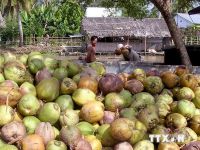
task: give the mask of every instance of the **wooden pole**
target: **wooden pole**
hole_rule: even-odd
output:
[[[146,35],[145,37],[145,55],[146,57],[146,52],[147,46]]]

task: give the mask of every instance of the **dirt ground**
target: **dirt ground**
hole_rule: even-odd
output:
[[[19,47],[0,47],[0,53],[11,52],[17,54],[27,54],[31,52],[32,51],[38,51],[44,53],[53,57],[56,59],[64,59],[77,60],[81,55],[84,59],[85,55],[85,54],[74,53],[73,55],[61,56],[59,55],[63,48],[59,46],[45,46],[37,45],[39,46],[30,45],[29,46]],[[159,63],[163,63],[164,61],[164,56],[158,55],[159,56],[151,55],[145,55],[147,56],[142,56],[142,62]],[[97,55],[97,60],[100,61],[122,61],[123,59],[123,57],[121,56],[117,56],[113,54],[114,55],[108,54],[110,55]]]

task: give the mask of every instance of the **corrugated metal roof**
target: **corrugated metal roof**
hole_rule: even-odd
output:
[[[83,34],[86,34],[90,36],[94,35],[102,37],[126,36],[145,37],[171,37],[170,33],[164,19],[153,18],[149,18],[140,20],[136,20],[132,18],[118,17],[100,17],[96,18],[84,18],[82,21],[82,30]]]
[[[183,18],[194,24],[200,24],[200,14],[190,15],[187,13],[178,13],[176,14]]]

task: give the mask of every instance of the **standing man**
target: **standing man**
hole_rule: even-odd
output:
[[[92,36],[90,41],[90,45],[88,45],[87,50],[87,55],[85,59],[86,62],[89,63],[96,61],[96,55],[95,57],[96,50],[97,38],[98,40],[97,36]]]

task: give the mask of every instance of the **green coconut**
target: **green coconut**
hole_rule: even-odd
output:
[[[105,109],[110,111],[115,112],[119,109],[119,110],[125,108],[127,104],[125,100],[121,95],[117,93],[112,92],[108,94],[105,96],[105,102],[104,106],[105,104]]]
[[[23,123],[26,128],[27,133],[29,134],[33,134],[34,133],[36,128],[39,124],[41,121],[37,118],[34,116],[27,116],[23,118]]]
[[[52,78],[45,79],[40,82],[39,83],[36,87],[37,94],[38,98],[48,102],[55,100],[59,95],[59,91],[60,87],[59,82],[56,78],[52,77]]]
[[[4,105],[0,105],[0,126],[2,126],[9,123],[14,120],[14,113],[15,115],[13,108],[9,106]]]
[[[117,140],[116,140],[112,137],[111,132],[110,124],[105,124],[101,125],[97,130],[97,132],[96,136],[101,142],[103,146],[107,147],[111,147],[118,143]]]
[[[61,81],[66,77],[68,76],[68,72],[66,68],[62,67],[58,68],[56,68],[53,74],[53,77],[57,78],[60,82]]]
[[[68,76],[71,78],[77,74],[81,72],[81,68],[80,67],[77,63],[73,62],[69,62],[67,66],[66,67],[66,68],[68,72]]]
[[[133,101],[131,105],[132,108],[137,109],[135,110],[139,112],[141,109],[142,109],[150,105],[156,104],[155,103],[155,101],[153,96],[149,93],[145,92],[140,92],[142,93],[138,93],[133,96],[133,100],[131,101]]]
[[[43,61],[39,59],[34,58],[36,59],[31,59],[28,63],[28,65],[29,69],[32,74],[36,74],[39,70],[42,70],[45,66]]]
[[[77,91],[76,89],[72,95],[72,98],[74,102],[78,105],[82,106],[87,103],[92,101],[96,101],[96,95],[91,90],[87,89],[78,88]]]
[[[146,78],[144,82],[144,86],[147,91],[148,92],[152,94],[157,94],[161,93],[162,89],[163,91],[164,85],[160,77],[156,76],[150,76]]]
[[[60,115],[60,108],[58,104],[53,102],[47,102],[49,103],[45,103],[40,110],[38,114],[38,118],[43,122],[48,122],[52,124],[52,125],[56,123],[59,119]]]
[[[76,125],[79,129],[83,135],[93,135],[95,133],[95,129],[92,124],[88,123],[88,122],[83,121],[81,122],[80,122],[77,124]]]
[[[59,106],[61,110],[61,112],[66,110],[67,109],[73,109],[74,108],[74,104],[71,96],[69,95],[61,95],[55,100],[55,104],[56,102]]]
[[[106,73],[106,69],[103,63],[99,62],[93,62],[89,64],[90,67],[96,70],[96,72],[100,75],[104,75]]]

